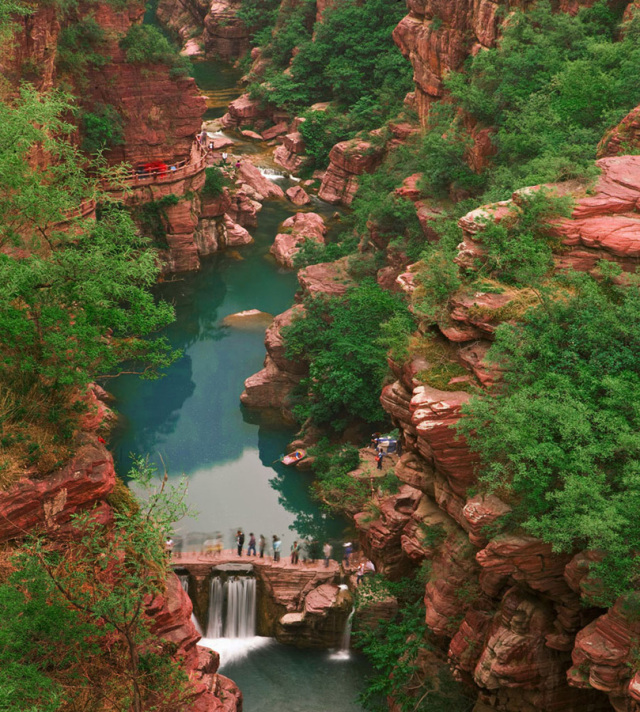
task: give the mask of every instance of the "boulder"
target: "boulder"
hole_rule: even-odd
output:
[[[300,186],[295,185],[289,188],[285,191],[287,198],[294,204],[300,206],[306,205],[310,203],[311,199],[305,190]]]
[[[347,271],[346,259],[343,258],[334,262],[311,265],[303,269],[298,272],[298,280],[303,291],[309,295],[314,296],[321,293],[333,296],[338,296],[344,294],[347,290],[356,284],[349,275]]]
[[[256,166],[248,160],[245,159],[240,161],[240,165],[237,171],[238,178],[242,183],[247,185],[251,188],[264,199],[269,198],[284,198],[284,192],[278,185],[264,177]]]
[[[300,212],[285,220],[282,225],[283,232],[277,234],[270,251],[279,263],[292,269],[295,256],[306,239],[312,240],[324,245],[324,236],[328,230],[322,216],[312,212],[306,213]]]

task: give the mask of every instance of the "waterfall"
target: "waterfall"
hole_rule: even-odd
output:
[[[184,591],[188,594],[189,588],[189,576],[184,574],[178,575],[181,585]],[[205,635],[204,634],[200,625],[194,613],[191,614],[191,620],[197,632],[201,636]]]
[[[226,616],[224,628],[224,637],[231,638],[247,638],[255,635],[256,583],[255,579],[251,577],[234,577],[227,580],[224,586],[224,594],[226,601]]]
[[[347,619],[343,633],[340,650],[346,652],[350,651],[350,643],[352,627],[352,620],[354,615],[355,609],[352,609]]]
[[[224,590],[219,577],[215,576],[211,578],[210,591],[210,595],[206,638],[218,638],[222,637],[223,629],[223,614]]]

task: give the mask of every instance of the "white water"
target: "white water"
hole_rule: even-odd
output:
[[[347,619],[343,633],[340,649],[330,654],[329,659],[333,661],[340,661],[349,660],[351,656],[350,648],[350,644],[352,628],[352,623],[355,609],[352,609]]]
[[[189,586],[189,579],[188,575],[179,575],[178,577],[182,586],[183,590],[188,594]],[[195,615],[192,612],[191,620],[198,634],[202,636],[205,635]]]
[[[243,577],[235,577],[228,579],[224,586],[224,592],[226,600],[226,615],[224,629],[224,638],[246,638],[255,636],[256,600],[256,582],[253,577]]]
[[[223,608],[224,598],[223,587],[219,577],[215,576],[211,578],[209,606],[206,636],[208,638],[221,638],[223,630]]]
[[[247,638],[237,638],[233,639],[227,638],[219,638],[215,639],[207,637],[200,640],[198,644],[209,648],[219,653],[221,666],[236,662],[245,658],[252,652],[272,645],[276,645],[276,641],[273,638],[260,636],[255,636]]]

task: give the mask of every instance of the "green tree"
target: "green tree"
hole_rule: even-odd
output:
[[[372,423],[382,421],[386,416],[379,403],[380,386],[387,371],[386,360],[386,348],[379,340],[380,324],[398,314],[405,314],[407,332],[411,329],[412,322],[402,301],[397,297],[383,290],[371,280],[365,280],[360,286],[351,289],[342,297],[318,297],[305,299],[305,315],[297,319],[283,331],[288,357],[309,361],[309,375],[301,384],[305,394],[304,402],[295,409],[301,419],[311,416],[317,423],[331,424],[338,431],[345,423],[347,418],[356,418]]]
[[[130,474],[138,489],[145,491],[145,502],[136,502],[130,495],[127,504],[115,508],[113,523],[105,526],[91,510],[72,518],[72,536],[63,543],[33,535],[25,540],[11,558],[12,574],[0,587],[0,705],[3,709],[50,712],[82,709],[91,712],[107,709],[164,712],[183,710],[189,702],[191,690],[186,675],[172,659],[173,646],[152,634],[153,620],[146,616],[147,602],[164,593],[170,569],[164,546],[164,534],[185,514],[184,483],[168,489],[166,476],[159,487],[152,486],[154,471],[144,460],[137,460]]]
[[[631,285],[621,288],[614,284],[609,270],[604,270],[600,283],[584,275],[570,277],[564,294],[527,313],[521,324],[501,324],[490,356],[504,371],[503,385],[496,392],[472,399],[459,426],[481,458],[481,484],[514,504],[514,521],[552,545],[555,551],[595,550],[606,554],[602,563],[594,566],[591,572],[603,583],[595,599],[608,605],[631,585],[638,572],[637,552],[640,545],[640,528],[636,514],[640,505],[640,357],[640,284],[637,277],[630,278]]]

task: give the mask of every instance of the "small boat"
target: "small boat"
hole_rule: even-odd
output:
[[[294,465],[306,457],[306,451],[302,450],[297,450],[292,453],[281,457],[281,462],[285,465]]]

